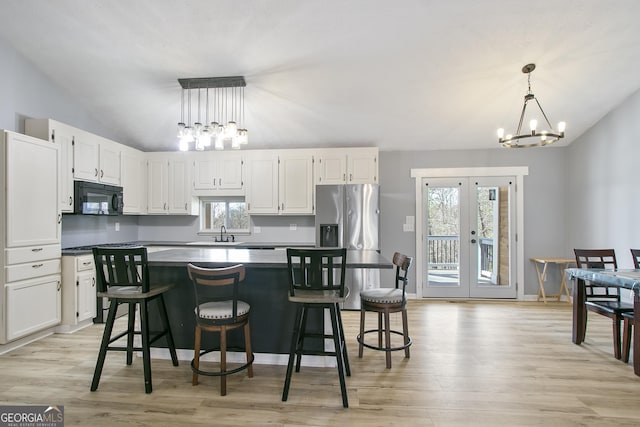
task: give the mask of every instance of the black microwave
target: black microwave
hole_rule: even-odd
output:
[[[123,191],[122,187],[82,181],[74,181],[74,196],[75,200],[74,209],[74,214],[93,215],[121,215],[123,212]]]

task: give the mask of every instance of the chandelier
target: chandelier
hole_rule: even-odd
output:
[[[500,127],[497,131],[498,141],[503,147],[514,148],[524,148],[548,145],[564,137],[566,122],[558,122],[557,130],[554,130],[539,102],[531,90],[530,76],[532,71],[537,67],[533,63],[525,65],[521,71],[527,75],[528,83],[528,91],[524,98],[524,103],[515,135],[509,134],[505,135],[504,129]],[[522,133],[522,126],[524,121],[531,116],[529,123],[530,132]],[[539,114],[535,110],[532,114],[530,109],[527,113],[527,106],[530,101],[535,101],[534,107],[538,106]],[[538,125],[543,121],[539,118],[543,118],[548,128],[540,129]],[[530,140],[530,142],[520,143],[527,138],[535,138],[538,140]]]
[[[246,85],[244,77],[240,76],[233,77],[218,77],[177,79],[182,88],[181,105],[181,119],[178,125],[177,136],[179,140],[179,151],[188,151],[192,147],[199,152],[212,147],[217,150],[223,150],[226,143],[230,143],[231,148],[238,149],[248,143],[248,132],[244,123],[244,89]],[[197,120],[192,123],[192,104],[194,100],[197,104]],[[201,113],[204,113],[204,125],[201,120]],[[185,121],[185,108],[187,113],[187,121]],[[209,114],[211,110],[211,123]]]

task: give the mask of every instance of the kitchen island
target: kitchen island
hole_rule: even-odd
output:
[[[245,281],[240,286],[240,298],[251,305],[251,336],[254,353],[288,354],[295,313],[295,305],[287,301],[288,283],[286,250],[282,248],[272,250],[187,247],[149,253],[149,272],[152,283],[172,283],[176,286],[166,294],[165,299],[174,340],[178,349],[193,349],[195,325],[195,301],[193,287],[188,275],[186,265],[192,263],[199,266],[212,268],[228,266],[243,263],[246,269]],[[393,266],[391,262],[376,251],[348,250],[347,255],[347,268],[389,269]],[[214,334],[203,334],[203,348],[218,346],[218,337]],[[242,335],[237,331],[232,331],[229,335],[229,346],[242,347]],[[323,327],[323,317],[319,313],[316,317],[308,319],[310,327]],[[151,318],[151,328],[159,322],[159,318]],[[159,341],[156,345],[164,345]]]

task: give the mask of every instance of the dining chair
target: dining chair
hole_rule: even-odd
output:
[[[620,288],[614,287],[609,287],[599,284],[588,284],[585,287],[585,297],[584,328],[581,332],[583,340],[586,334],[587,314],[588,310],[612,319],[613,336],[614,356],[618,359],[622,359],[621,342],[621,330],[622,314],[626,312],[633,312],[633,305],[622,301],[621,300]],[[574,249],[576,260],[577,268],[617,269],[617,261],[614,249]]]
[[[386,368],[391,369],[391,351],[404,350],[405,358],[410,358],[410,348],[412,341],[408,331],[408,325],[406,303],[407,274],[412,262],[412,258],[397,252],[393,256],[393,263],[396,267],[395,276],[395,283],[393,288],[380,288],[363,290],[360,294],[361,303],[360,332],[357,338],[359,345],[359,358],[363,358],[363,347],[386,352]],[[378,328],[365,330],[365,315],[367,311],[378,313]],[[397,313],[400,312],[402,317],[402,332],[391,329],[390,318],[390,313]],[[377,345],[365,343],[365,336],[370,333],[377,333],[378,337]],[[400,335],[403,339],[403,344],[392,347],[391,334]]]
[[[98,387],[106,356],[107,351],[126,351],[126,364],[131,365],[133,361],[133,351],[142,351],[145,386],[145,393],[152,393],[150,346],[157,340],[165,336],[173,365],[179,366],[164,299],[164,295],[174,287],[169,284],[150,284],[147,261],[147,248],[141,247],[113,248],[96,247],[92,249],[96,268],[97,296],[109,298],[109,309],[90,391],[95,391]],[[117,309],[120,304],[128,304],[127,330],[112,337]],[[149,332],[149,304],[156,300],[163,330],[156,332]],[[116,346],[111,344],[126,336],[127,338],[126,346]],[[140,330],[135,329],[136,308],[138,308],[140,320]],[[134,347],[134,335],[141,335],[141,347]]]
[[[291,383],[294,361],[296,361],[296,372],[300,371],[302,355],[312,355],[335,356],[336,360],[342,397],[343,407],[348,408],[348,401],[345,376],[350,376],[350,369],[340,309],[340,305],[348,296],[349,290],[345,285],[346,249],[299,249],[287,248],[287,257],[289,286],[288,301],[297,305],[295,321],[293,326],[290,350],[282,398],[286,402]],[[324,330],[314,331],[307,330],[307,321],[310,310],[319,310],[323,318],[326,308],[329,312],[332,334],[326,334]],[[324,345],[327,339],[333,340],[333,349],[327,350]],[[309,345],[309,339],[320,340],[315,347]],[[320,322],[322,328],[324,322]]]
[[[220,376],[220,395],[225,396],[227,392],[227,376],[247,369],[249,378],[253,378],[253,370],[252,366],[254,358],[251,345],[249,317],[250,313],[250,305],[239,298],[239,286],[245,277],[245,269],[243,264],[220,268],[203,268],[189,263],[187,267],[188,273],[193,285],[196,304],[195,308],[196,322],[194,344],[194,357],[191,363],[192,377],[192,385],[198,385],[198,375]],[[243,327],[244,341],[244,348],[236,350],[244,351],[246,355],[246,362],[231,369],[227,365],[227,350],[231,349],[227,344],[227,332]],[[200,365],[200,357],[214,351],[219,351],[220,359],[218,371],[203,370]],[[219,333],[219,346],[211,348],[201,349],[201,341],[202,331]]]
[[[634,311],[622,313],[623,322],[622,343],[622,351],[621,360],[626,363],[629,361],[630,351],[632,336],[632,328],[635,327],[635,322]],[[640,269],[640,249],[630,249],[635,269]]]

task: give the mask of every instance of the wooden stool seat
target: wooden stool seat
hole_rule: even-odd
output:
[[[292,330],[291,346],[282,397],[282,401],[287,401],[293,372],[294,358],[296,362],[296,372],[300,371],[302,355],[313,355],[336,356],[343,406],[348,408],[348,401],[345,376],[350,376],[350,369],[339,304],[343,303],[348,295],[348,290],[345,286],[346,249],[295,249],[287,248],[287,255],[289,278],[289,290],[288,301],[297,304],[296,316]],[[328,308],[332,329],[332,335],[327,334],[322,331],[307,331],[307,324],[308,311],[315,309],[320,310],[324,315],[324,310]],[[310,339],[322,340],[320,349],[304,346]],[[324,350],[324,341],[332,338],[334,345],[334,351]]]
[[[107,351],[123,351],[127,353],[126,364],[131,365],[133,361],[133,351],[142,351],[145,385],[145,393],[152,393],[150,345],[165,336],[173,365],[179,366],[163,295],[174,287],[166,284],[151,287],[148,277],[147,252],[145,247],[129,248],[98,248],[92,248],[96,267],[97,297],[107,297],[110,302],[108,314],[90,391],[97,391]],[[127,330],[112,337],[117,308],[121,304],[128,304]],[[149,320],[148,304],[152,301],[157,301],[163,330],[158,332],[150,332],[149,327]],[[135,319],[136,307],[139,307],[140,323],[140,330],[135,330]],[[110,345],[127,335],[126,347]],[[134,346],[134,335],[141,335],[142,346]]]
[[[363,357],[363,348],[366,347],[375,350],[386,352],[386,368],[391,369],[391,351],[405,350],[405,358],[410,358],[410,348],[412,340],[408,333],[408,324],[406,306],[406,293],[407,273],[413,259],[396,252],[393,258],[393,263],[396,267],[395,288],[383,288],[362,290],[360,294],[361,306],[360,332],[357,338],[359,345],[359,358]],[[365,315],[367,311],[378,312],[378,328],[365,330]],[[391,329],[390,320],[390,313],[402,312],[402,322],[403,328],[402,332]],[[365,343],[366,334],[378,333],[378,345]],[[392,347],[391,340],[391,334],[403,336],[403,345]]]
[[[194,357],[191,362],[192,376],[192,385],[198,385],[198,375],[220,376],[220,392],[222,396],[226,395],[227,376],[247,369],[249,378],[253,378],[253,368],[254,356],[251,345],[249,316],[250,312],[250,305],[238,298],[238,287],[245,277],[245,270],[244,265],[240,264],[234,266],[221,268],[203,268],[188,263],[187,269],[194,286],[196,306],[194,310],[196,317],[196,322],[194,346]],[[204,355],[218,350],[220,354],[219,371],[208,371],[200,368],[200,358]],[[231,369],[227,365],[227,350],[238,350],[246,353],[246,363]],[[242,327],[244,335],[244,348],[227,346],[227,332]],[[201,350],[201,341],[202,331],[218,333],[220,337],[220,346]]]

